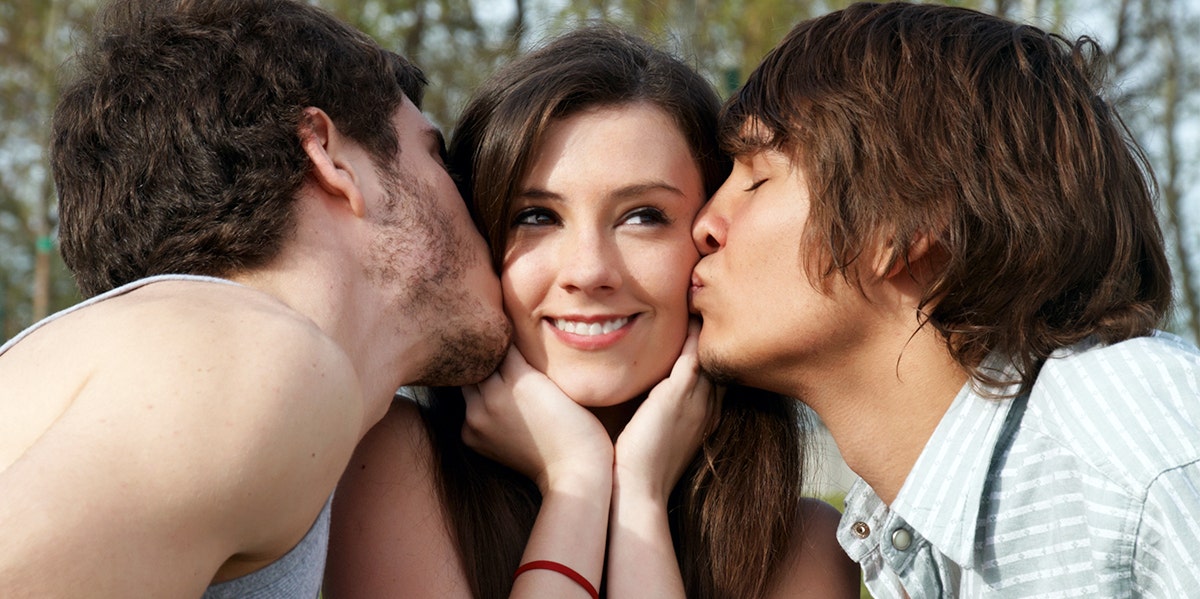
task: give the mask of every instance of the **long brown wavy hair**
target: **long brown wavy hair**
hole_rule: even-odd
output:
[[[892,238],[891,264],[902,262],[917,236],[930,235],[947,260],[924,293],[921,318],[944,336],[952,356],[980,383],[1001,384],[979,366],[993,350],[1015,358],[1023,385],[1031,384],[1039,366],[1053,351],[1094,335],[1107,344],[1149,333],[1169,311],[1172,299],[1171,276],[1154,207],[1155,186],[1147,161],[1118,114],[1101,96],[1106,66],[1101,48],[1087,37],[1072,40],[965,8],[901,3],[862,3],[797,25],[763,61],[727,105],[719,123],[722,146],[731,153],[770,148],[787,153],[808,178],[812,212],[800,243],[817,250],[822,262],[809,270],[816,278],[838,274],[857,281],[854,262],[872,242]],[[746,122],[758,125],[749,135]]]
[[[716,117],[720,103],[710,85],[687,65],[636,37],[607,26],[591,26],[569,33],[505,66],[478,90],[463,114],[451,142],[448,159],[478,225],[490,242],[497,269],[505,248],[511,201],[531,165],[533,153],[549,124],[589,108],[649,102],[670,115],[687,140],[710,196],[728,173],[729,161],[716,147]],[[716,429],[703,443],[670,495],[668,507],[672,538],[689,598],[749,598],[762,596],[800,525],[796,518],[801,491],[805,428],[797,401],[756,389],[732,387],[727,390]],[[515,471],[473,452],[460,440],[465,408],[459,388],[440,388],[421,408],[436,455],[443,506],[474,597],[506,598],[542,500],[534,483]]]

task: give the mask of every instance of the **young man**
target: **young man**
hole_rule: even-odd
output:
[[[418,110],[424,79],[417,68],[329,15],[298,0],[143,0],[109,5],[91,45],[79,56],[53,120],[52,162],[59,197],[63,253],[88,301],[29,330],[0,354],[0,575],[5,597],[316,597],[323,569],[329,499],[356,442],[382,415],[401,384],[468,384],[490,373],[506,349],[509,328],[485,247],[441,161],[442,138]]]
[[[1190,596],[1200,582],[1200,351],[1177,338],[1154,330],[1168,310],[1172,290],[1146,164],[1118,117],[1095,89],[1103,66],[1090,39],[1075,42],[968,10],[927,5],[863,4],[798,25],[767,57],[729,104],[722,121],[724,143],[737,157],[732,175],[699,216],[692,232],[704,255],[693,275],[693,305],[704,318],[699,350],[702,364],[718,376],[798,397],[817,410],[860,480],[848,493],[839,538],[876,597]]]

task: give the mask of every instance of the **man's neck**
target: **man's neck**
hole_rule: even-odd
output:
[[[928,327],[902,345],[882,346],[864,354],[860,360],[842,363],[836,372],[813,377],[816,383],[804,386],[800,397],[817,413],[828,428],[848,466],[866,481],[886,503],[891,503],[896,497],[928,440],[967,379],[965,371],[950,357],[943,341]]]
[[[357,373],[363,395],[365,419],[363,433],[386,411],[398,387],[418,374],[405,369],[421,361],[403,359],[414,351],[413,341],[418,337],[397,328],[405,320],[396,316],[394,307],[386,306],[377,290],[364,288],[362,283],[341,275],[338,268],[322,272],[319,265],[308,265],[304,269],[292,264],[282,268],[267,268],[234,277],[233,280],[271,295],[296,312],[312,321],[319,329],[343,349]]]

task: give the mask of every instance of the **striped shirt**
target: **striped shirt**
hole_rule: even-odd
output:
[[[1085,343],[1057,352],[1046,362],[1029,393],[1005,400],[984,398],[969,384],[963,387],[933,433],[895,500],[889,507],[860,478],[849,491],[837,538],[848,554],[861,565],[868,589],[878,598],[983,597],[1200,597],[1200,350],[1173,335],[1158,333],[1108,346]]]

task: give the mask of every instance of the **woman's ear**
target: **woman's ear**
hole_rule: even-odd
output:
[[[357,217],[364,217],[366,209],[354,158],[363,151],[355,143],[340,132],[327,113],[316,107],[306,107],[303,112],[303,116],[298,132],[302,147],[313,165],[312,176],[322,189],[335,199],[346,202],[346,207]]]

